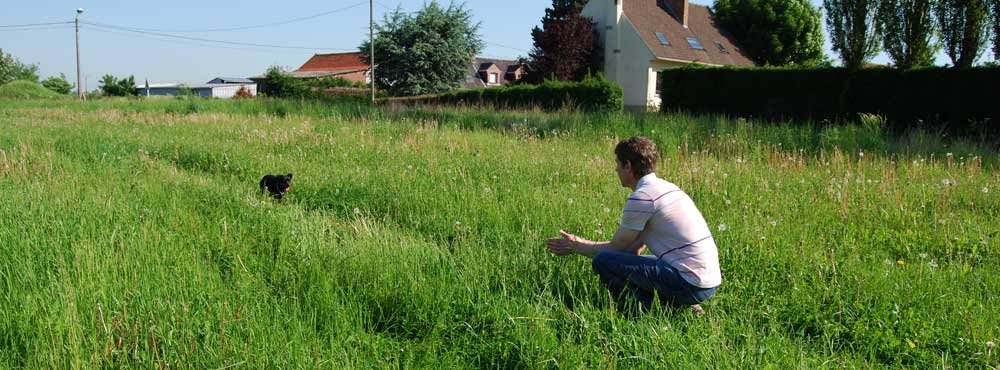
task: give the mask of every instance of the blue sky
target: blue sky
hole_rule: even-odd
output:
[[[368,34],[368,0],[317,1],[309,0],[281,3],[259,0],[176,0],[169,2],[157,2],[116,0],[86,1],[87,0],[9,1],[0,15],[0,26],[49,22],[72,21],[77,7],[86,8],[80,20],[187,37],[267,45],[299,47],[304,49],[288,49],[243,45],[223,45],[193,40],[184,40],[85,25],[81,27],[81,63],[88,90],[97,89],[99,77],[107,73],[119,76],[135,75],[137,81],[203,83],[215,77],[247,77],[261,74],[268,66],[278,65],[297,68],[316,52],[353,51]],[[550,0],[511,0],[501,1],[467,0],[467,5],[481,24],[480,32],[487,45],[482,55],[507,58],[526,55],[531,46],[530,31],[539,21]],[[75,80],[75,63],[73,29],[71,23],[26,29],[0,28],[0,47],[25,63],[38,63],[42,77],[65,73],[68,79]],[[376,0],[375,19],[398,5],[408,12],[419,9],[425,0]],[[337,11],[310,19],[273,26],[228,30],[221,29],[277,23],[332,11]],[[712,0],[692,0],[692,3],[710,5]],[[949,60],[942,55],[937,59],[940,64]],[[885,63],[887,59],[881,56],[874,61]],[[822,0],[812,0],[818,5]]]

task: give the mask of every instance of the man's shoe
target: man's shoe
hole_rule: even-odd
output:
[[[702,316],[704,313],[704,309],[699,305],[701,304],[696,304],[690,306],[691,313],[695,316],[698,317]]]

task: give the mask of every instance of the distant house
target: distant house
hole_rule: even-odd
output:
[[[582,15],[592,18],[600,35],[604,52],[604,73],[609,79],[617,82],[623,89],[625,107],[632,109],[643,109],[660,106],[659,72],[667,68],[679,67],[693,63],[718,66],[727,65],[750,66],[754,65],[732,37],[715,22],[712,12],[708,7],[691,4],[686,0],[590,0],[582,10]]]
[[[233,98],[241,88],[246,90],[253,96],[257,96],[257,84],[248,79],[240,78],[216,78],[205,84],[193,84],[189,85],[176,83],[170,84],[137,84],[136,86],[139,96],[171,96],[180,95],[182,92],[189,91],[193,94],[204,97],[225,98]]]
[[[315,54],[300,67],[294,71],[282,72],[283,74],[299,79],[342,78],[353,83],[368,83],[370,79],[370,68],[362,59],[363,54],[359,52],[350,52],[347,53]],[[262,89],[266,89],[267,79],[266,75],[262,75],[249,78]]]
[[[349,53],[315,54],[298,69],[289,73],[292,77],[310,79],[308,78],[339,77],[351,82],[362,83],[369,83],[369,67],[362,59],[363,54],[360,52],[351,52]]]
[[[506,85],[522,78],[525,70],[524,66],[516,61],[512,60],[493,59],[483,58],[475,58],[468,71],[464,85],[467,88],[477,88]]]

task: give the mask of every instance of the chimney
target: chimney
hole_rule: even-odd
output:
[[[689,4],[688,0],[664,0],[670,7],[673,14],[682,25],[686,28],[688,27],[689,8]]]

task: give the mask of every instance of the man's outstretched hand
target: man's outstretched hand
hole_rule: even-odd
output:
[[[562,230],[559,231],[561,237],[555,238],[550,238],[545,241],[550,252],[558,256],[564,256],[572,254],[576,252],[576,248],[583,239],[582,239],[575,235],[566,232]]]

